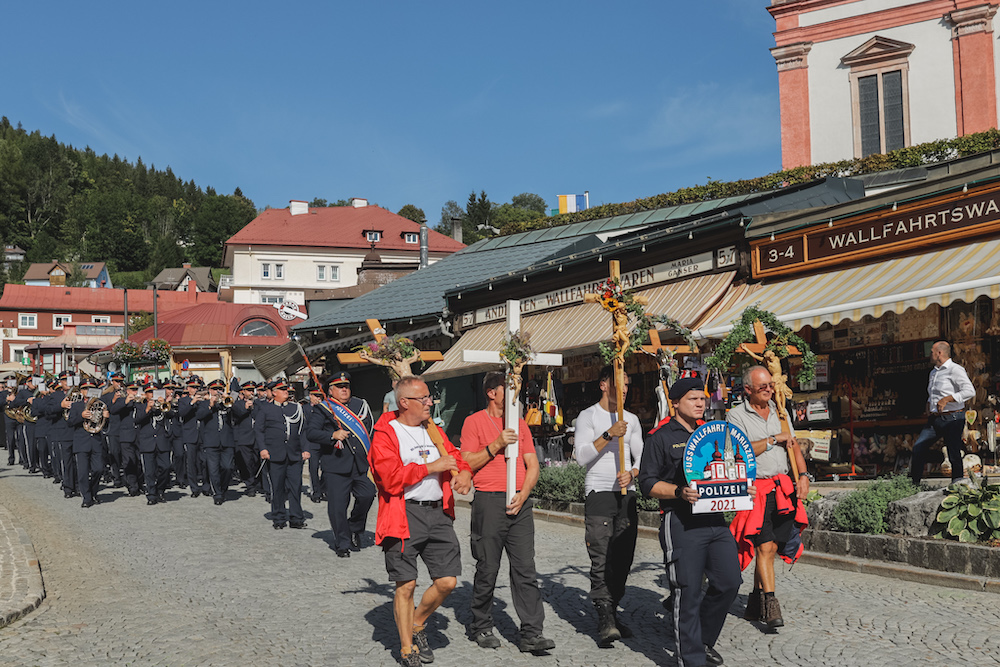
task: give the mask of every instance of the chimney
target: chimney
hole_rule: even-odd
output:
[[[182,264],[182,268],[189,269],[192,267],[191,263],[189,262],[185,262]]]
[[[459,243],[463,243],[463,234],[462,219],[459,217],[451,217],[452,225],[452,238]]]
[[[419,269],[423,269],[429,267],[428,250],[428,228],[426,223],[426,219],[422,219],[420,224],[419,239],[420,250],[419,251]]]
[[[361,198],[351,198],[351,203],[352,207],[356,208],[360,208],[367,207],[368,203],[367,199]]]
[[[289,210],[291,215],[293,216],[305,214],[308,214],[308,203],[304,201],[298,200],[290,200],[289,205]]]

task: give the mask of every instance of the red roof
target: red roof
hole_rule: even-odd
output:
[[[288,342],[290,327],[301,320],[287,321],[279,317],[277,309],[271,306],[255,304],[239,304],[216,302],[171,311],[165,315],[161,312],[157,329],[158,337],[167,341],[172,347],[191,348],[244,346],[275,346]],[[265,321],[273,326],[278,336],[242,336],[238,333],[249,321]],[[129,337],[134,342],[140,343],[153,337],[153,327],[149,327]]]
[[[389,250],[419,252],[419,244],[406,243],[403,234],[407,232],[419,233],[420,224],[374,205],[357,208],[348,206],[309,208],[308,213],[293,216],[288,208],[265,210],[226,242],[227,250],[233,245],[296,246],[367,249],[372,245],[366,239],[366,230],[382,231],[382,238],[375,245],[376,251]],[[429,230],[429,250],[434,253],[450,253],[465,248],[463,244],[433,230]]]
[[[39,311],[51,311],[59,313],[123,313],[125,304],[125,290],[102,288],[70,288],[59,286],[35,286],[7,284],[0,299],[0,310]],[[218,302],[218,294],[214,292],[189,292],[159,291],[157,309],[160,313],[182,307],[189,307],[195,304]],[[140,311],[153,312],[153,290],[129,289],[127,294],[129,313],[136,313]]]

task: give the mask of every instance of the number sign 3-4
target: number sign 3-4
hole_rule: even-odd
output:
[[[801,237],[793,239],[781,240],[757,247],[759,267],[761,271],[803,262],[805,258],[803,244],[803,239]]]

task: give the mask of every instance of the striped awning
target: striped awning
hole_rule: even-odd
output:
[[[611,338],[611,319],[608,313],[596,304],[579,304],[522,318],[522,331],[529,334],[531,347],[538,353],[562,352],[594,345]],[[666,314],[688,327],[696,323],[725,295],[733,280],[735,271],[696,277],[635,292],[648,298],[650,302],[645,307],[646,312],[656,315]],[[496,365],[464,362],[463,350],[500,350],[506,330],[506,321],[498,321],[475,328],[465,333],[451,349],[422,376],[426,380],[437,380],[492,370]]]
[[[945,306],[957,300],[969,303],[984,295],[993,298],[1000,296],[1000,240],[991,240],[943,250],[758,286],[742,298],[723,309],[718,309],[700,324],[695,334],[698,338],[718,338],[728,333],[747,307],[754,305],[771,312],[796,331],[806,326],[818,327],[825,323],[837,324],[846,319],[858,322],[867,314],[877,318],[890,311],[900,314],[911,308],[922,310],[933,304]]]

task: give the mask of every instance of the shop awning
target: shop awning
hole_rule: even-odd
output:
[[[846,319],[859,322],[866,314],[877,318],[888,312],[902,313],[911,307],[922,311],[932,304],[946,306],[956,300],[970,303],[980,296],[1000,297],[1000,240],[991,240],[958,247],[795,279],[758,286],[741,299],[716,312],[700,324],[695,336],[701,338],[718,338],[728,333],[745,308],[755,305],[774,314],[796,331],[806,326],[818,327],[825,323],[837,324]]]
[[[529,333],[531,346],[537,352],[561,352],[594,345],[611,337],[611,322],[608,313],[595,304],[578,304],[570,307],[522,317],[522,331]],[[733,280],[735,271],[697,277],[636,292],[650,299],[645,311],[651,314],[666,314],[687,326],[694,324],[725,295]],[[463,362],[463,350],[499,350],[506,331],[506,321],[498,321],[478,327],[464,334],[453,347],[446,352],[443,360],[435,363],[422,377],[426,380],[437,380],[495,369],[496,365]]]

